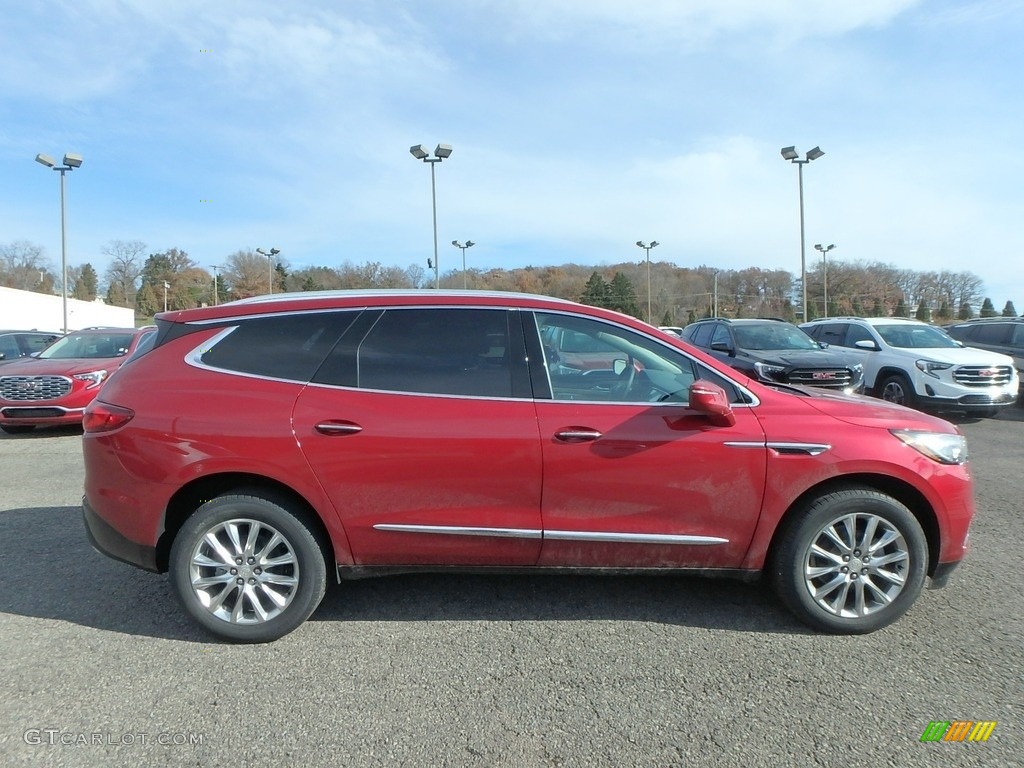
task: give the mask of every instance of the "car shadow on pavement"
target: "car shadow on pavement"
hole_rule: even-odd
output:
[[[0,439],[17,440],[43,439],[79,435],[83,435],[83,429],[80,424],[55,427],[39,427],[29,432],[13,435],[0,431]]]
[[[793,619],[762,585],[675,575],[645,576],[419,574],[390,576],[329,585],[326,597],[311,619],[318,622],[515,621],[557,621],[610,620],[667,623],[701,628],[793,634],[814,634]],[[192,642],[219,642],[192,623],[174,597],[166,576],[149,573],[110,559],[94,551],[87,540],[78,507],[16,509],[0,512],[0,612],[72,623],[118,633]]]

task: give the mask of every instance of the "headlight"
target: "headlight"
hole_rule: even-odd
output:
[[[922,454],[942,464],[964,464],[968,459],[968,452],[965,436],[958,434],[940,433],[912,430],[894,429],[889,432]]]
[[[945,370],[951,368],[953,364],[947,363],[941,363],[922,359],[916,361],[916,367],[926,374],[938,378],[936,374],[937,371]]]
[[[759,377],[764,380],[771,381],[780,381],[785,371],[785,366],[774,365],[762,362],[755,362],[754,367]]]
[[[108,377],[108,371],[104,370],[100,370],[92,372],[74,375],[73,378],[78,380],[87,382],[87,390],[98,386]]]

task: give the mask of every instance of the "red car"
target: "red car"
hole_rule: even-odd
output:
[[[185,610],[205,628],[230,641],[266,642],[296,629],[322,601],[327,579],[453,568],[493,571],[679,571],[769,579],[784,603],[803,621],[826,632],[865,633],[889,624],[911,607],[927,577],[940,587],[966,552],[974,505],[964,437],[946,421],[886,402],[752,380],[683,342],[630,317],[561,300],[510,293],[411,291],[281,295],[158,315],[155,345],[123,367],[85,412],[85,520],[90,540],[99,551],[149,570],[167,573]],[[607,359],[607,370],[568,368],[543,343],[566,332],[585,336],[592,354]]]
[[[12,434],[30,432],[36,427],[81,423],[86,406],[94,399],[103,383],[135,349],[144,337],[155,332],[154,326],[141,329],[107,328],[92,328],[70,333],[54,342],[36,355],[5,364],[0,370],[0,430]]]

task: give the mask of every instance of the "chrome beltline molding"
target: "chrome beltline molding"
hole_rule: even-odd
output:
[[[536,539],[540,538],[561,541],[585,541],[607,543],[632,543],[686,545],[711,545],[728,543],[728,539],[717,537],[674,534],[652,534],[640,533],[573,531],[455,526],[413,525],[408,524],[374,524],[374,530],[435,534]]]
[[[816,456],[831,449],[831,445],[827,444],[796,442],[772,441],[765,442],[757,441],[728,441],[723,444],[730,447],[745,448],[770,449],[782,454],[793,455],[803,455]]]

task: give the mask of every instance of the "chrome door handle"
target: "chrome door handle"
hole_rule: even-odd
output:
[[[555,433],[554,437],[558,440],[564,442],[587,442],[596,440],[602,437],[602,433],[596,430],[576,427],[559,430]]]
[[[362,427],[352,422],[336,421],[324,421],[315,425],[315,430],[326,435],[341,435],[354,434],[362,431]]]

